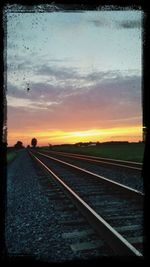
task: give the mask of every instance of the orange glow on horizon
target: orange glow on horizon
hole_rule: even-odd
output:
[[[95,129],[80,131],[63,131],[59,130],[45,131],[31,131],[13,132],[9,133],[9,130],[8,133],[8,146],[13,146],[18,140],[23,142],[23,145],[28,146],[26,145],[31,145],[31,139],[35,137],[38,141],[38,145],[41,146],[50,144],[54,145],[59,144],[72,144],[80,142],[95,142],[100,141],[98,142],[115,141],[124,141],[135,142],[142,141],[142,127],[140,126],[135,126],[131,127],[121,127],[106,129]]]

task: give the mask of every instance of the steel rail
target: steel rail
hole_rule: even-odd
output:
[[[80,155],[69,153],[60,152],[56,152],[52,151],[52,153],[56,154],[65,155],[65,156],[74,158],[86,160],[95,162],[100,163],[102,163],[116,166],[121,167],[123,167],[136,170],[141,171],[142,169],[143,168],[131,166],[127,165],[126,166],[126,162],[128,164],[133,164],[142,165],[141,163],[125,161],[107,158],[100,158],[92,156],[82,155],[80,153]],[[117,162],[119,162],[119,165],[118,163],[114,163]],[[125,164],[120,164],[121,163],[125,163]],[[111,161],[113,162],[110,162]]]
[[[80,210],[90,224],[100,236],[104,238],[105,242],[109,244],[107,245],[114,251],[115,255],[120,256],[129,256],[144,256],[131,244],[120,234],[109,224],[97,213],[80,197],[65,183],[61,180],[61,178],[57,175],[48,167],[38,158],[30,152],[29,152],[35,159],[39,163],[50,173],[61,186],[62,188],[67,194],[71,199],[79,210]]]
[[[85,173],[87,173],[95,177],[99,178],[108,183],[111,183],[111,185],[119,187],[119,189],[123,189],[121,190],[128,192],[126,193],[130,194],[135,197],[135,196],[139,198],[140,197],[144,198],[142,197],[145,195],[141,192],[125,185],[119,183],[109,179],[105,177],[89,171],[85,169],[79,167],[75,165],[68,163],[56,158],[50,156],[39,152],[36,152],[39,154],[56,161],[73,168],[81,171]]]

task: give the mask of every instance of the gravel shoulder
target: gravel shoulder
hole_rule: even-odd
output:
[[[59,214],[56,212],[54,204],[50,201],[45,193],[43,188],[39,182],[40,178],[36,171],[35,166],[27,151],[23,150],[7,169],[7,194],[5,222],[5,241],[8,258],[27,256],[32,258],[34,260],[38,260],[46,262],[60,262],[73,259],[73,254],[72,252],[62,238],[62,230],[59,223]]]

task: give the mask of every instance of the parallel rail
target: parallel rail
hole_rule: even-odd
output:
[[[36,156],[33,153],[29,152],[34,159],[50,174],[52,175],[55,180],[59,183],[62,188],[71,199],[77,207],[82,213],[86,218],[88,222],[89,222],[99,235],[103,237],[108,244],[112,249],[113,250],[115,255],[121,255],[138,256],[142,256],[142,254],[131,244],[119,233],[109,224],[92,208],[69,186],[57,175],[41,160]],[[124,190],[128,190],[137,195],[141,192],[134,192],[137,190],[132,190],[128,188],[123,186]],[[38,153],[36,154],[41,155],[51,159],[56,160],[60,163],[60,160],[55,159],[46,155],[42,153]],[[122,186],[117,184],[118,187]],[[89,172],[91,175],[94,175]],[[79,168],[82,172],[81,168]]]
[[[135,162],[129,161],[120,160],[107,158],[99,157],[84,155],[80,154],[70,153],[61,152],[51,151],[51,153],[53,153],[57,155],[63,155],[67,157],[80,159],[83,160],[89,161],[97,163],[101,163],[111,165],[113,166],[126,168],[134,170],[141,171],[142,169],[142,163]],[[48,151],[43,151],[46,152],[48,153]]]
[[[92,172],[74,165],[61,160],[50,156],[49,155],[38,152],[37,152],[38,154],[46,157],[60,163],[72,168],[80,171],[84,173],[90,174],[92,176],[96,178],[98,178],[102,180],[110,185],[111,183],[111,186],[116,187],[114,188],[123,192],[123,193],[127,193],[129,197],[132,197],[137,199],[138,200],[143,199],[144,195],[145,194],[141,192],[125,185],[119,183],[105,177]]]

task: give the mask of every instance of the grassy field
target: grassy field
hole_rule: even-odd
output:
[[[100,146],[86,147],[80,147],[72,145],[53,146],[51,150],[69,152],[74,153],[78,153],[82,154],[95,156],[112,158],[116,159],[132,161],[139,162],[143,162],[144,150],[144,143],[124,143],[120,144],[116,143],[106,143],[102,144],[98,145]]]
[[[17,156],[20,151],[21,150],[17,150],[13,149],[15,150],[7,151],[7,163],[9,163],[13,161]]]

